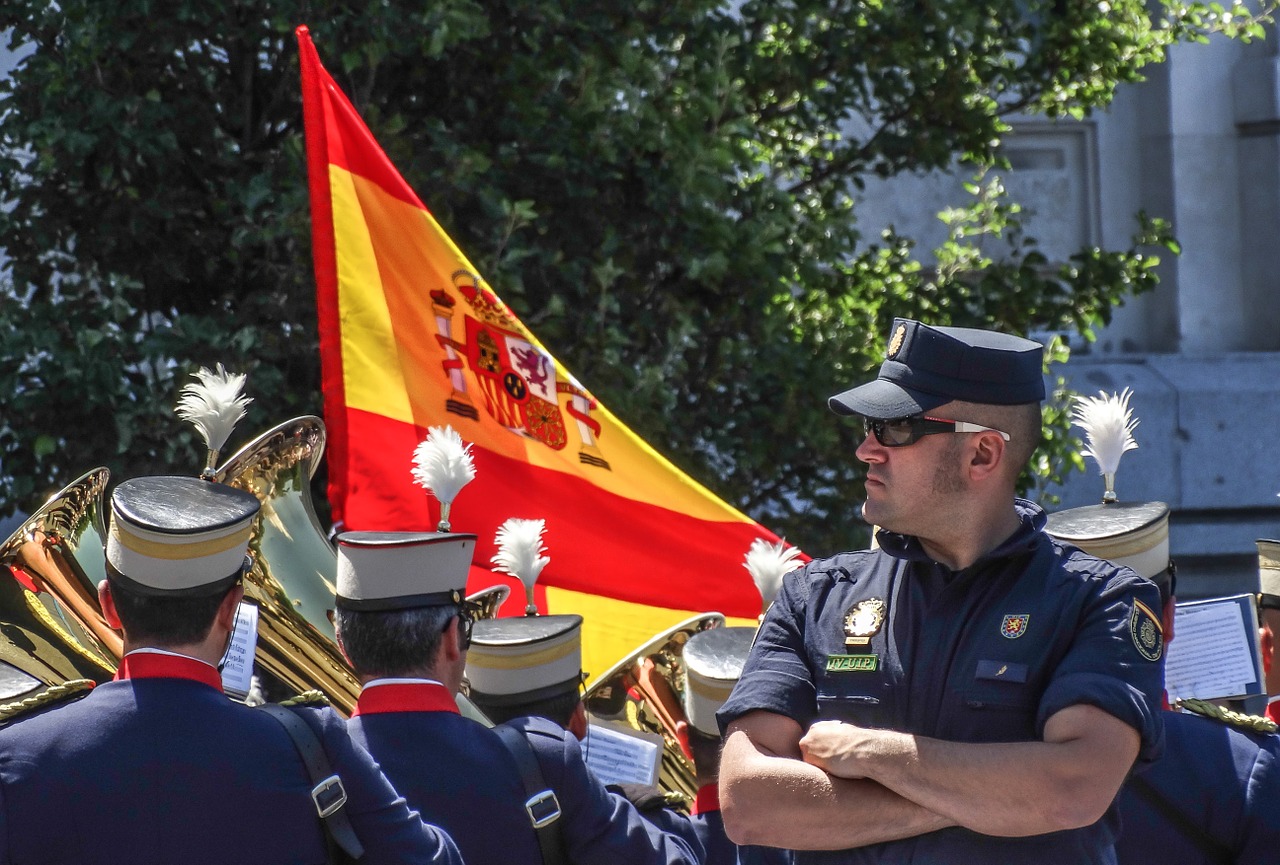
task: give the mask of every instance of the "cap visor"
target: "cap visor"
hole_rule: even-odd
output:
[[[831,397],[828,402],[831,410],[840,415],[858,415],[879,419],[889,419],[906,417],[930,410],[949,401],[947,398],[907,389],[893,382],[882,379],[875,380]]]

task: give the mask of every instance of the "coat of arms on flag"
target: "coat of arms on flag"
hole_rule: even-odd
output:
[[[521,334],[514,319],[499,300],[475,274],[461,270],[452,275],[454,284],[469,308],[461,312],[462,324],[459,328],[457,303],[448,292],[437,289],[431,293],[437,341],[446,354],[441,367],[453,390],[444,405],[447,411],[473,420],[479,417],[466,372],[470,372],[488,415],[510,431],[530,437],[555,450],[565,449],[569,434],[559,401],[560,393],[570,396],[566,411],[573,418],[580,443],[579,462],[606,469],[610,466],[596,448],[601,426],[589,414],[595,403],[588,393],[571,380],[558,381],[555,358]],[[461,330],[464,337],[461,341],[455,336]]]

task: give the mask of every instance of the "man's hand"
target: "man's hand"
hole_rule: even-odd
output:
[[[837,850],[911,837],[955,825],[953,821],[923,808],[876,783],[865,780],[839,778],[805,761],[799,743],[805,732],[793,719],[759,710],[738,719],[729,726],[721,764],[719,788],[724,823],[729,837],[738,844],[759,844],[801,850]],[[848,729],[868,733],[885,733],[845,725]],[[832,721],[814,727],[840,727]]]
[[[820,721],[813,724],[799,741],[799,747],[804,761],[821,769],[833,776],[849,779],[869,778],[865,763],[873,744],[874,734],[882,731],[870,730],[837,721]]]

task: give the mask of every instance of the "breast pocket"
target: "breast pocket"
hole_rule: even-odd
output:
[[[965,720],[969,735],[976,736],[976,741],[1016,741],[1034,738],[1039,695],[1036,688],[1028,681],[1028,668],[1026,664],[1012,662],[984,660],[979,662],[972,682],[958,694],[960,716]]]
[[[894,721],[896,709],[896,687],[885,680],[883,672],[839,672],[824,674],[817,689],[818,714],[820,720],[836,720],[867,727],[887,727]]]

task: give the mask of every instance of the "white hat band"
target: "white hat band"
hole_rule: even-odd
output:
[[[106,556],[112,567],[129,579],[144,586],[169,591],[182,591],[207,585],[235,574],[243,565],[251,532],[252,520],[213,531],[180,535],[160,533],[139,528],[113,517],[107,543]]]

